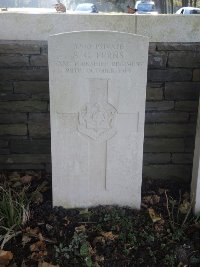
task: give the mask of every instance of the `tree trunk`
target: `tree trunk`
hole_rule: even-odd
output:
[[[182,0],[182,5],[183,7],[187,7],[188,5],[188,0]]]
[[[174,1],[172,0],[170,0],[171,8],[171,14],[173,14],[174,8]]]

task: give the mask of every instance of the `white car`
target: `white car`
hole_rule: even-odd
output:
[[[148,14],[155,15],[159,13],[156,11],[155,4],[153,1],[148,1],[138,0],[140,1],[136,1],[135,7],[136,11],[137,9],[136,14]]]
[[[98,13],[98,11],[96,5],[92,3],[81,3],[83,4],[78,4],[78,5],[75,10],[74,13]]]
[[[186,15],[193,14],[200,14],[200,8],[190,7],[184,7],[180,8],[179,10],[177,10],[175,14],[182,14]]]

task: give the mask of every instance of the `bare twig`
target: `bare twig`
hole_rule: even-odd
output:
[[[190,208],[189,208],[183,221],[181,225],[181,227],[183,227],[187,220],[189,215],[191,212],[194,200],[194,195],[193,193],[192,198],[190,204]]]
[[[1,227],[7,230],[6,234],[0,239],[4,239],[3,240],[0,247],[1,249],[2,250],[7,242],[11,240],[13,238],[19,235],[19,233],[20,235],[22,231],[18,231],[16,232],[12,229],[16,226],[15,225],[13,226],[9,229],[8,229],[4,227]]]
[[[179,200],[178,204],[177,217],[177,224],[179,221],[179,209],[181,202],[182,198],[181,197],[181,190],[179,190]]]
[[[169,208],[169,202],[167,194],[167,191],[165,190],[166,204],[166,206],[167,210],[170,223],[171,226],[174,230],[174,221],[172,225],[172,221],[171,214]]]

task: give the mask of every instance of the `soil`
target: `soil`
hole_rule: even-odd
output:
[[[145,181],[142,188],[142,206],[140,212],[126,207],[108,206],[99,206],[94,208],[84,209],[73,209],[67,210],[61,207],[52,207],[51,184],[51,177],[45,173],[39,173],[33,172],[19,172],[11,173],[5,172],[0,175],[2,186],[8,186],[13,187],[13,176],[18,183],[15,189],[20,191],[23,186],[28,186],[28,194],[31,195],[36,191],[38,191],[37,197],[31,201],[30,208],[29,220],[24,224],[14,228],[18,235],[13,237],[5,243],[2,249],[5,251],[10,251],[13,255],[13,259],[1,266],[24,267],[52,267],[56,266],[63,267],[83,266],[94,267],[127,267],[142,266],[147,267],[180,266],[189,266],[200,267],[200,216],[195,218],[191,212],[191,207],[189,197],[189,185],[181,183],[181,187],[177,182],[149,181]],[[0,235],[5,237],[5,228]],[[3,227],[4,220],[0,220]],[[42,184],[40,190],[37,188]]]

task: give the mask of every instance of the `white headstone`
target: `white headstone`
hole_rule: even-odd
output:
[[[86,207],[101,205],[116,205],[140,208],[141,194],[144,124],[148,47],[148,38],[126,33],[99,31],[90,31],[88,32],[76,32],[54,35],[49,38],[49,53],[50,95],[51,129],[53,197],[53,206],[64,206],[65,208]]]
[[[200,212],[200,102],[199,104],[199,108],[197,122],[196,133],[195,146],[193,162],[192,182],[191,185],[191,199],[195,200],[194,201],[194,212],[196,213]]]

